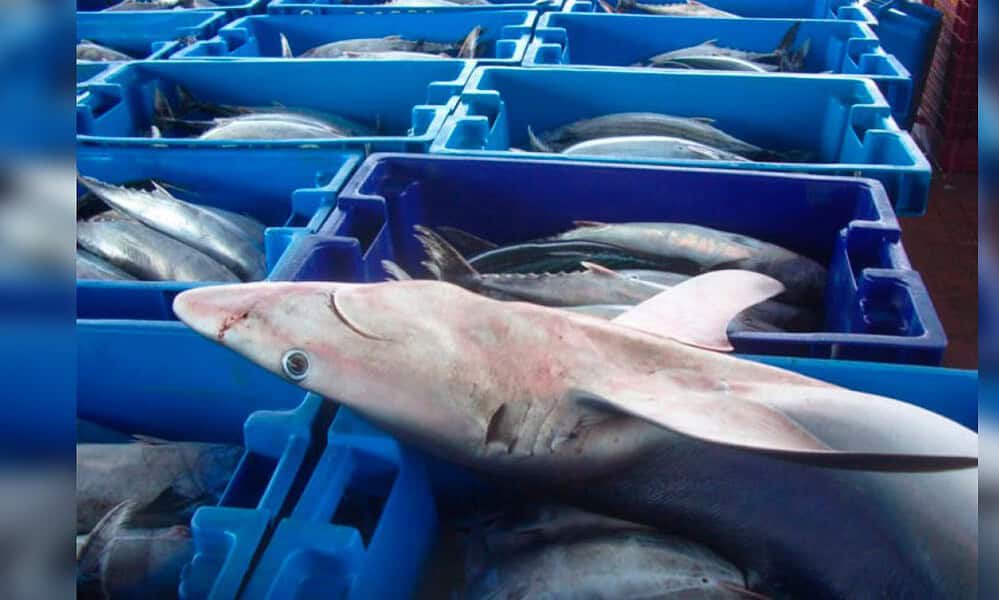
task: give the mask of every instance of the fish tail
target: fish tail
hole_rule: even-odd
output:
[[[159,119],[174,118],[174,114],[171,106],[168,100],[159,87],[157,87],[154,92],[154,121],[158,121]]]
[[[396,263],[390,260],[381,260],[381,266],[387,275],[386,279],[390,281],[405,281],[413,279],[403,268]]]
[[[468,262],[447,240],[429,228],[419,225],[413,226],[417,232],[416,237],[423,247],[429,259],[424,264],[439,280],[452,282],[463,277],[480,275]]]
[[[466,256],[472,256],[498,248],[497,244],[459,229],[452,227],[442,226],[436,228],[437,232],[442,236],[461,253]]]
[[[279,36],[280,40],[281,54],[282,58],[294,58],[294,55],[291,49],[289,41],[284,33],[280,33]]]
[[[784,35],[781,40],[774,53],[789,53],[794,44],[801,26],[801,21],[798,21],[791,26]]]
[[[555,153],[555,150],[536,135],[530,125],[528,125],[527,130],[531,148],[537,152]]]
[[[612,9],[604,0],[598,0],[606,12],[619,13],[624,13],[630,11],[635,10],[637,6],[636,0],[618,0],[616,7]]]
[[[108,511],[87,535],[77,553],[77,581],[78,589],[92,589],[97,591],[97,597],[106,597],[102,575],[103,567],[109,546],[131,518],[135,507],[134,501],[125,500]]]
[[[484,30],[481,26],[475,26],[468,34],[461,43],[457,56],[459,58],[466,58],[471,59],[476,57],[478,53],[479,39]]]

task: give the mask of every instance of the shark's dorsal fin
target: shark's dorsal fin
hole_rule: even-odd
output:
[[[718,351],[729,351],[733,349],[727,337],[728,324],[734,317],[747,308],[784,292],[784,285],[771,277],[750,271],[734,270],[722,270],[707,273],[687,280],[639,304],[627,312],[613,319],[613,323],[670,338],[685,344]]]
[[[294,58],[294,55],[291,49],[289,41],[283,32],[279,34],[279,38],[280,36],[281,54],[282,58]]]

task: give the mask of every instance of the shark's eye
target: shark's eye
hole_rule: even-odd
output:
[[[286,352],[282,358],[282,368],[285,375],[290,379],[294,381],[301,381],[306,377],[310,364],[308,355],[302,351],[297,349],[293,349]]]

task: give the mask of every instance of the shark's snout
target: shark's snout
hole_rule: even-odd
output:
[[[201,287],[183,292],[176,297],[173,304],[173,309],[178,318],[200,334],[219,341],[223,341],[227,330],[247,316],[263,300],[278,292],[273,284],[265,283],[243,284]]]

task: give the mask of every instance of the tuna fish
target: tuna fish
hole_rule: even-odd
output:
[[[667,600],[693,598],[708,600],[736,600],[762,597],[746,590],[742,573],[734,566],[704,547],[678,538],[651,531],[621,531],[574,541],[544,545],[510,557],[489,569],[469,585],[463,597],[469,600],[512,600],[520,598],[653,598]]]
[[[368,38],[341,40],[327,43],[307,50],[300,55],[301,58],[354,58],[383,57],[387,54],[392,55],[403,54],[416,56],[474,58],[482,28],[477,26],[463,39],[455,43],[444,43],[421,40],[408,40],[399,35],[394,35],[381,38]],[[286,37],[281,33],[282,56],[286,58],[294,57]]]
[[[104,62],[119,61],[130,61],[134,59],[127,54],[88,40],[83,40],[76,44],[76,59],[79,60]]]
[[[410,281],[375,284],[269,283],[205,287],[183,292],[174,301],[175,314],[197,331],[311,391],[344,404],[415,447],[513,484],[602,514],[650,525],[710,547],[747,572],[751,590],[777,597],[838,598],[877,597],[974,598],[977,590],[977,434],[939,415],[896,400],[843,388],[791,372],[710,350],[726,349],[725,328],[732,315],[783,290],[780,283],[766,276],[745,271],[718,271],[696,277],[656,296],[610,322],[526,303],[494,301],[440,281]]]
[[[677,159],[738,162],[745,162],[749,161],[742,156],[699,143],[679,138],[662,136],[623,136],[597,139],[578,143],[562,151],[562,155],[579,156],[596,156],[635,159],[646,159],[669,160]]]
[[[196,205],[182,201],[174,197],[162,187],[158,187],[151,192],[108,184],[89,177],[81,176],[80,181],[85,187],[108,205],[153,228],[211,257],[244,280],[258,280],[266,277],[266,263],[264,254],[260,247],[260,240],[250,240],[242,227],[216,212],[207,211]]]
[[[219,6],[210,0],[124,0],[103,10],[107,11],[142,11],[165,10],[195,8],[213,8]]]
[[[153,444],[138,442],[126,444],[77,444],[77,533],[86,533],[94,529],[98,521],[114,507],[127,500],[132,506],[129,524],[136,527],[167,527],[189,521],[195,509],[201,505],[217,503],[242,455],[241,447],[196,443],[169,443]]]
[[[714,119],[698,117],[681,117],[657,113],[616,113],[574,122],[545,133],[539,137],[535,135],[529,126],[528,131],[532,149],[541,152],[562,152],[582,142],[607,138],[641,136],[659,136],[681,139],[699,143],[747,158],[768,153],[764,149],[735,137],[714,126]]]
[[[656,67],[668,62],[693,57],[726,57],[770,67],[775,71],[783,61],[791,60],[792,55],[797,55],[791,52],[801,26],[801,22],[797,22],[790,27],[774,50],[770,52],[757,52],[719,46],[715,40],[709,40],[697,45],[673,50],[655,55],[637,64],[645,64]],[[803,49],[807,54],[807,46]]]
[[[136,280],[132,275],[110,263],[84,250],[78,248],[76,252],[76,278],[81,279],[104,280]]]
[[[737,15],[720,10],[694,0],[656,4],[641,3],[634,0],[619,0],[615,12],[635,12],[649,14],[672,16],[737,18]]]
[[[97,222],[77,222],[77,245],[139,279],[150,281],[182,281],[237,282],[239,278],[213,258],[141,223],[129,220]]]

